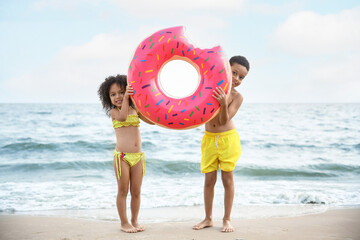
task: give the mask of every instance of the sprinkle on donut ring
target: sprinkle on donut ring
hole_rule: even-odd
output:
[[[153,34],[140,43],[131,60],[128,72],[128,83],[133,86],[134,92],[132,99],[137,108],[147,119],[160,126],[173,129],[187,129],[199,126],[210,120],[216,115],[219,110],[219,104],[217,100],[212,97],[213,91],[216,87],[221,87],[227,95],[231,87],[231,72],[229,63],[220,46],[215,47],[211,49],[203,49],[197,48],[189,42],[184,35],[184,28],[181,26],[161,30]],[[200,81],[198,87],[194,93],[190,96],[178,99],[167,96],[158,83],[161,68],[170,61],[179,59],[186,61],[193,65],[197,70],[200,77]]]

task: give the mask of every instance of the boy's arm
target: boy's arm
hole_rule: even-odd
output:
[[[216,88],[216,92],[214,89],[214,93],[213,97],[218,100],[220,105],[219,122],[220,125],[224,125],[234,117],[241,105],[243,101],[243,97],[240,93],[236,93],[233,97],[232,101],[229,105],[228,103],[228,99],[225,93],[221,87],[220,88]]]
[[[234,96],[233,100],[228,107],[229,116],[229,120],[230,120],[235,116],[239,109],[243,101],[243,98],[241,94],[239,93],[238,93]]]

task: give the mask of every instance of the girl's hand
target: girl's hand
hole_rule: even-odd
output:
[[[133,87],[131,85],[127,85],[124,98],[127,99],[129,99],[129,95],[130,97],[134,92]]]
[[[216,90],[213,90],[214,94],[215,95],[212,95],[219,103],[221,106],[227,106],[227,97],[225,93],[221,87],[216,87]]]

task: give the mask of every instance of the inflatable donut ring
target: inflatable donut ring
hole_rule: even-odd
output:
[[[213,118],[219,112],[219,104],[217,100],[212,97],[213,91],[216,87],[221,87],[227,95],[231,87],[231,72],[229,63],[220,46],[215,47],[211,49],[203,49],[197,48],[190,44],[184,35],[184,28],[181,26],[161,30],[153,34],[140,43],[131,60],[128,72],[128,84],[133,85],[134,93],[131,97],[138,110],[149,120],[160,126],[173,129],[186,129],[196,127],[205,123]],[[173,60],[183,60],[193,65],[197,70],[200,77],[198,87],[194,93],[187,97],[179,99],[167,96],[160,86],[158,81],[161,70],[164,65]]]

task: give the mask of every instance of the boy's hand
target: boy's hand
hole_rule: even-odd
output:
[[[227,97],[225,93],[221,87],[216,87],[216,90],[213,90],[214,94],[215,95],[211,95],[217,100],[218,100],[219,104],[222,106],[227,106]]]
[[[127,85],[124,98],[127,99],[129,99],[129,95],[130,97],[132,95],[134,91],[132,86],[131,85]]]

